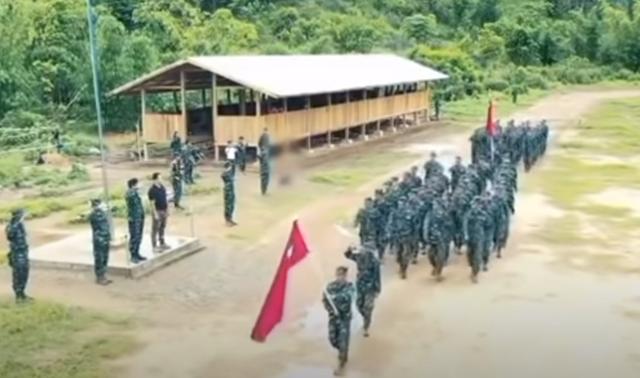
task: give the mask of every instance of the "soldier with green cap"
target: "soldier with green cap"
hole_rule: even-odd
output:
[[[337,376],[342,375],[348,359],[348,353],[350,337],[350,330],[352,315],[352,308],[354,289],[353,284],[347,280],[348,267],[341,266],[336,269],[336,279],[328,284],[323,294],[323,304],[329,316],[329,322],[328,327],[330,344],[338,351],[338,365],[333,374]]]
[[[176,156],[173,160],[171,164],[171,178],[172,186],[174,193],[173,199],[174,205],[176,209],[184,209],[180,203],[182,197],[184,185],[184,169],[183,164],[179,156]]]
[[[234,170],[232,162],[227,161],[225,164],[225,169],[221,176],[223,183],[224,212],[224,216],[227,226],[234,226],[238,224],[233,220],[233,216],[235,205],[235,177]]]
[[[94,199],[90,201],[92,209],[89,218],[92,231],[92,235],[94,262],[94,268],[96,279],[96,283],[100,285],[109,285],[112,281],[106,278],[109,256],[109,251],[111,239],[111,234],[106,205],[99,199]]]
[[[349,247],[345,253],[346,258],[356,262],[357,266],[357,273],[356,286],[357,292],[356,305],[364,320],[364,324],[363,329],[365,338],[369,336],[369,330],[376,298],[379,294],[381,289],[380,262],[376,255],[376,243],[372,240],[366,240],[360,251],[355,252],[356,248]]]
[[[24,303],[32,300],[32,298],[26,295],[25,292],[29,276],[29,247],[27,242],[25,226],[24,227],[25,211],[22,209],[17,209],[12,211],[10,220],[5,230],[7,241],[8,239],[10,249],[8,258],[9,264],[12,269],[12,282],[16,303]]]

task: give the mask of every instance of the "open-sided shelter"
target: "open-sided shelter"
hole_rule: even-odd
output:
[[[230,140],[236,141],[242,135],[250,145],[255,145],[265,127],[276,143],[306,142],[310,147],[312,138],[323,135],[331,145],[333,135],[341,134],[347,138],[366,135],[370,131],[367,127],[379,130],[381,122],[398,118],[427,119],[431,109],[431,95],[428,82],[448,78],[444,74],[402,57],[384,54],[355,54],[351,55],[216,56],[191,57],[161,68],[113,90],[110,95],[140,95],[142,112],[141,121],[142,140],[146,143],[167,142],[175,130],[182,137],[198,142],[208,142],[215,147],[216,159],[221,148]],[[172,111],[154,112],[149,109],[147,98],[149,94],[173,92],[176,105]]]

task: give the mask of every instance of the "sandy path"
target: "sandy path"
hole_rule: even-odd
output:
[[[360,323],[355,320],[348,377],[460,377],[472,375],[476,377],[636,377],[640,367],[640,301],[631,276],[606,276],[564,269],[554,264],[556,251],[529,243],[528,230],[546,220],[545,208],[535,196],[520,194],[512,240],[504,260],[494,264],[490,273],[482,276],[480,285],[469,285],[467,264],[459,257],[446,271],[446,281],[438,285],[430,279],[427,260],[410,268],[408,281],[398,280],[393,262],[386,264],[382,295],[378,303],[372,338],[364,341],[355,327]],[[138,315],[146,323],[140,326],[139,338],[147,345],[129,359],[118,362],[121,377],[329,377],[335,357],[325,338],[325,316],[318,302],[322,283],[311,266],[300,266],[293,281],[298,284],[289,303],[293,315],[265,345],[253,343],[248,337],[287,235],[290,219],[286,219],[272,229],[259,247],[246,251],[223,251],[210,236],[203,235],[204,242],[216,249],[216,253],[205,252],[139,282],[120,282],[104,292],[77,276],[42,273],[33,283],[39,296]],[[341,253],[350,240],[335,231],[336,214],[354,210],[387,177],[378,177],[356,190],[310,204],[297,213],[321,269],[329,273],[335,265],[345,263]],[[554,135],[569,127],[597,103],[605,99],[640,95],[639,91],[571,92],[548,97],[516,117],[551,119]],[[450,161],[455,154],[468,155],[467,133],[436,138],[416,135],[410,148],[415,151],[440,150],[444,160]]]

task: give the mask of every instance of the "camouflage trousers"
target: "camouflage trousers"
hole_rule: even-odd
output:
[[[397,243],[397,251],[396,260],[400,267],[400,272],[402,277],[406,277],[407,270],[410,263],[413,257],[413,251],[411,247],[411,243],[407,240],[408,241],[401,241]]]
[[[329,341],[333,348],[338,349],[338,355],[340,363],[346,363],[348,359],[348,353],[350,338],[350,327],[351,319],[345,319],[334,316],[329,318],[329,324],[328,328],[329,334]]]
[[[384,258],[386,246],[384,239],[381,235],[376,235],[375,241],[376,247],[378,254],[378,256],[381,262]]]
[[[471,268],[473,275],[477,275],[481,269],[482,263],[482,242],[474,240],[473,241],[469,240],[467,251],[467,256],[468,262]]]
[[[12,285],[16,298],[24,298],[27,284],[29,276],[30,267],[28,263],[12,264]]]
[[[499,254],[506,246],[509,235],[509,222],[508,218],[498,224],[496,228],[495,247]]]
[[[131,257],[135,257],[140,256],[139,249],[140,251],[140,245],[142,240],[144,224],[144,220],[142,219],[135,221],[129,221],[128,225],[129,231],[129,249]]]
[[[233,220],[233,216],[235,205],[235,194],[233,190],[225,188],[224,191],[224,216],[225,220],[229,222]]]
[[[449,256],[449,246],[447,243],[440,241],[430,242],[428,252],[429,260],[436,273],[439,274],[441,273],[448,260]]]
[[[109,256],[109,243],[94,242],[93,245],[94,265],[94,269],[95,275],[97,279],[101,279],[105,277],[107,271]]]
[[[261,192],[263,195],[267,193],[267,191],[270,179],[270,172],[261,170],[260,173],[260,178]]]
[[[185,170],[184,168],[185,176],[185,180],[184,180],[186,184],[193,184],[195,183],[193,175],[194,171],[194,167],[193,164],[189,163],[190,164],[185,164]]]
[[[364,329],[367,330],[369,329],[372,319],[372,315],[375,303],[375,300],[378,294],[375,292],[368,290],[358,290],[357,294],[356,303],[357,308],[359,312],[362,316],[364,321]]]
[[[176,208],[180,206],[180,202],[182,197],[183,189],[183,183],[182,181],[172,180],[172,185],[174,193],[174,204]]]
[[[483,238],[482,245],[482,259],[484,266],[488,266],[491,253],[493,249],[493,243],[495,231],[494,225],[489,227],[485,227],[484,233],[485,237]]]

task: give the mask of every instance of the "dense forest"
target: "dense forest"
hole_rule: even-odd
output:
[[[490,91],[505,91],[515,95],[531,88],[544,88],[553,83],[590,83],[608,79],[637,80],[640,76],[640,0],[93,0],[98,20],[100,86],[104,92],[159,66],[190,55],[255,53],[272,54],[308,53],[394,52],[440,69],[451,75],[451,79],[437,87],[437,95],[446,101]],[[48,127],[58,126],[93,129],[92,87],[88,37],[86,0],[0,0],[0,145],[14,144],[20,138],[29,138],[29,133],[16,133],[15,129],[44,124]],[[104,111],[108,130],[132,129],[138,117],[138,99],[105,99]]]

